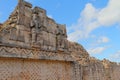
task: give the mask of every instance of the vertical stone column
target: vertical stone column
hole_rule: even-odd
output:
[[[18,13],[17,18],[17,26],[16,24],[17,32],[16,30],[17,39],[18,41],[22,41],[23,43],[24,39],[23,34],[25,33],[21,34],[22,33],[20,29],[22,28],[20,28],[23,24],[24,26],[24,16],[25,18],[24,13],[25,15],[24,8],[25,10],[24,1],[22,0],[18,0],[17,13]]]
[[[25,7],[23,1],[24,0],[17,0],[19,1],[18,4],[18,11],[17,9],[18,13],[18,17],[17,24],[22,25],[24,24],[24,16],[25,12],[24,11]]]
[[[74,64],[74,79],[77,80],[82,80],[82,67],[79,63],[75,62],[73,62]]]

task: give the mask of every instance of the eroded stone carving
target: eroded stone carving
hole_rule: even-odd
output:
[[[54,51],[58,50],[63,51],[67,51],[68,49],[68,43],[66,30],[65,25],[58,24],[52,19],[46,16],[46,11],[44,9],[37,7],[36,7],[32,9],[32,5],[30,3],[26,2],[23,0],[19,0],[18,5],[10,16],[8,21],[6,22],[10,22],[6,25],[14,28],[8,30],[10,30],[10,37],[7,41],[11,44],[11,40],[18,41],[16,42],[20,42],[25,45],[17,44],[23,46],[27,46],[32,45],[31,47],[39,47],[41,49],[46,50],[50,50]],[[12,44],[16,44],[17,43],[12,42]]]
[[[35,43],[37,39],[36,40],[37,36],[38,29],[39,27],[38,16],[36,12],[33,12],[32,17],[31,26],[30,24],[31,28],[32,39],[32,43]]]
[[[89,56],[88,52],[83,48],[83,46],[77,43],[68,41],[67,38],[66,26],[61,24],[56,23],[54,20],[48,17],[47,18],[46,12],[45,10],[39,7],[36,7],[32,8],[32,4],[29,3],[23,0],[19,0],[18,4],[14,11],[12,13],[7,21],[1,24],[0,25],[0,57],[5,58],[3,57],[9,58],[13,58],[32,59],[38,59],[36,60],[42,59],[58,61],[62,61],[64,62],[68,61],[72,64],[71,66],[73,70],[70,72],[74,74],[75,75],[70,75],[74,78],[70,80],[120,80],[119,74],[120,72],[120,65],[105,59],[106,60],[101,61]],[[58,79],[62,79],[57,75]],[[65,70],[67,70],[67,67],[65,67]],[[3,78],[5,79],[7,80],[7,78]],[[1,70],[1,66],[0,68]],[[0,75],[1,77],[1,73]]]

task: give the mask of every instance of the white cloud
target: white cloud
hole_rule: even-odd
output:
[[[118,23],[120,22],[120,17],[119,19],[120,13],[120,0],[109,0],[109,2],[107,6],[100,11],[98,17],[98,21],[99,21],[101,25],[108,25],[108,26],[113,24]]]
[[[51,15],[47,15],[48,17],[53,19],[53,16]]]
[[[101,37],[95,36],[95,37],[92,35],[91,34],[92,41],[89,45],[91,46],[89,47],[97,47],[104,44],[109,42],[110,41],[108,37],[104,36],[99,36]],[[109,46],[107,45],[106,47],[110,47],[110,44]],[[92,38],[92,36],[93,36],[93,37]]]
[[[115,53],[111,55],[110,56],[110,60],[120,62],[120,50]]]
[[[120,0],[109,0],[109,1],[106,7],[102,8],[103,9],[98,9],[94,7],[91,3],[86,4],[85,8],[84,9],[81,13],[80,17],[76,23],[72,24],[72,26],[68,29],[69,31],[68,39],[72,41],[78,41],[82,39],[89,38],[91,36],[91,32],[98,28],[102,26],[108,26],[118,23],[119,25],[120,21]],[[106,40],[107,42],[107,39]]]
[[[99,54],[103,52],[106,48],[107,47],[95,47],[97,48],[93,48],[86,50],[89,52],[87,53],[94,54]]]
[[[93,4],[87,4],[84,10],[82,11],[81,16],[78,20],[78,22],[72,25],[69,29],[70,33],[71,32],[68,36],[68,39],[72,41],[78,41],[79,39],[88,38],[91,31],[93,31],[95,29],[97,29],[95,28],[99,25],[98,24],[96,21],[97,11],[92,5]]]
[[[103,36],[101,37],[97,40],[97,43],[105,43],[109,42],[109,39],[107,37]]]
[[[94,55],[98,54],[102,54],[105,50],[111,47],[110,45],[101,46],[101,44],[108,43],[109,42],[109,38],[105,36],[100,36],[102,37],[99,37],[95,40],[96,41],[91,43],[91,46],[88,47],[91,47],[87,49],[88,53],[93,56]]]

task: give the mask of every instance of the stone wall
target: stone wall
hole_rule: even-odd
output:
[[[119,80],[120,79],[119,75],[120,71],[120,65],[117,64],[113,62],[107,61],[109,60],[104,60],[102,61],[94,59],[95,60],[91,59],[89,64],[87,66],[83,67],[83,80]]]
[[[36,47],[43,50],[47,50],[54,51],[58,50],[63,51],[67,51],[68,49],[68,42],[67,38],[66,29],[65,25],[59,24],[58,24],[52,19],[46,16],[46,11],[43,9],[39,7],[36,7],[32,8],[32,4],[29,3],[22,0],[19,0],[18,4],[14,11],[13,12],[10,16],[8,20],[5,22],[1,28],[1,35],[5,37],[0,37],[3,39],[2,42],[3,43],[5,43],[15,45],[30,47]],[[16,42],[18,43],[20,44],[16,44]]]
[[[30,60],[26,59],[28,60],[24,59],[10,59],[0,58],[0,80],[75,80],[74,74],[75,75],[73,72],[74,70],[73,64],[70,62],[57,61],[43,60]]]
[[[120,65],[116,63],[108,61],[106,59],[101,61],[89,56],[89,55],[82,45],[79,44],[75,42],[71,42],[67,40],[67,36],[66,25],[57,23],[46,15],[46,10],[43,9],[39,7],[34,7],[33,9],[32,4],[31,4],[23,0],[18,0],[18,4],[15,9],[11,14],[8,20],[0,25],[0,76],[0,80],[120,80],[120,75],[119,77],[120,71]]]

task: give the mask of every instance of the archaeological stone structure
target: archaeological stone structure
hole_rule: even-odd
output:
[[[57,23],[46,15],[46,10],[43,9],[39,7],[32,7],[32,4],[29,3],[23,0],[18,0],[18,4],[15,9],[11,14],[8,19],[8,20],[3,23],[0,23],[0,80],[120,80],[120,65],[116,63],[109,61],[105,59],[101,61],[96,59],[97,58],[90,57],[86,50],[83,47],[83,46],[77,43],[68,41],[67,38],[66,25]]]

